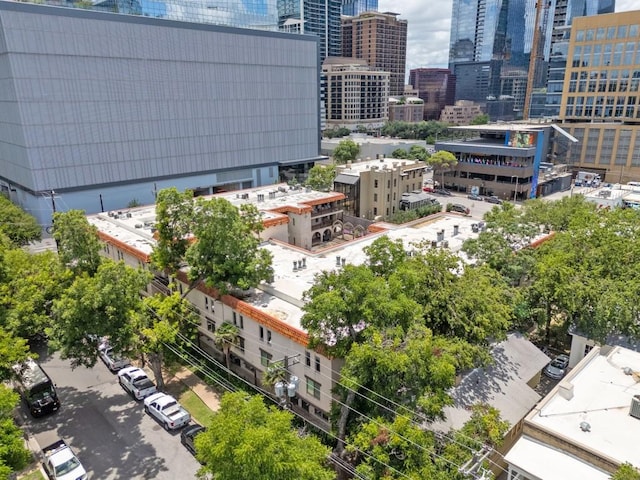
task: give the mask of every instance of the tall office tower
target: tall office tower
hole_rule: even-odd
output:
[[[378,0],[343,0],[342,9],[342,15],[349,16],[356,16],[368,11],[378,11]]]
[[[454,104],[455,92],[455,78],[449,69],[429,68],[410,69],[409,82],[418,92],[418,97],[424,101],[424,107],[423,116],[424,120],[439,120],[442,111],[445,106]]]
[[[278,29],[278,18],[276,0],[208,0],[204,1],[184,0],[94,0],[87,2],[79,2],[72,0],[43,0],[36,3],[75,8],[82,4],[82,9],[102,11],[111,13],[130,14],[163,19],[239,27],[274,31]]]
[[[581,169],[600,172],[606,181],[615,183],[631,179],[640,180],[640,10],[638,11],[574,18],[572,22],[560,116],[564,123],[563,128],[580,141],[565,152],[555,152],[559,158]]]
[[[277,0],[277,7],[280,30],[318,36],[320,40],[320,62],[322,63],[327,56],[340,56],[342,52],[341,41],[342,41],[340,20],[342,4],[342,0]],[[300,23],[303,17],[304,22]]]
[[[342,17],[342,56],[365,59],[370,67],[379,69],[390,73],[390,96],[403,96],[404,90],[406,59],[407,31],[407,21],[398,19],[396,13],[365,12],[356,17]]]
[[[524,100],[522,88],[513,88],[513,81],[520,72],[517,86],[527,77],[535,28],[536,12],[536,0],[453,0],[449,63],[449,67],[457,78],[456,99],[485,100],[487,96],[512,95],[517,109],[522,107]],[[550,59],[554,27],[570,23],[574,17],[612,12],[615,5],[615,0],[544,0],[538,25],[541,36],[536,54],[540,59],[540,65],[535,68],[534,87],[544,88],[547,76],[547,66]],[[502,73],[504,67],[508,72]]]

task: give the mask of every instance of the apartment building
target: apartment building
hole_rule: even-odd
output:
[[[422,190],[422,183],[425,166],[422,161],[387,158],[354,162],[337,166],[337,173],[334,183],[334,190],[341,193],[345,196],[344,209],[345,214],[372,220],[388,217],[399,211],[403,194]]]
[[[424,102],[421,98],[409,96],[410,97],[389,97],[389,121],[400,121],[412,123],[415,123],[423,121]]]
[[[232,369],[253,385],[262,386],[263,373],[274,363],[285,364],[291,380],[295,376],[299,381],[289,406],[324,428],[328,428],[328,415],[334,399],[332,390],[340,380],[341,359],[327,356],[320,350],[308,349],[308,336],[300,323],[303,313],[304,293],[313,284],[315,276],[322,272],[341,268],[347,264],[361,264],[367,258],[362,250],[381,235],[387,235],[393,240],[402,239],[407,250],[424,241],[442,246],[445,239],[450,250],[458,251],[466,239],[476,237],[470,218],[445,214],[424,224],[386,231],[385,226],[346,232],[348,225],[332,224],[333,237],[349,235],[357,238],[354,242],[342,238],[340,244],[314,251],[286,242],[291,234],[290,226],[300,227],[300,219],[313,214],[314,207],[320,216],[330,215],[344,195],[336,192],[326,193],[280,187],[272,190],[258,189],[222,195],[235,205],[252,201],[263,213],[264,225],[261,247],[269,251],[273,259],[274,276],[255,289],[244,291],[239,296],[223,295],[201,284],[187,293],[186,298],[195,306],[200,317],[199,344],[206,351],[222,359],[223,355],[214,345],[215,330],[225,322],[235,324],[240,331],[238,343],[232,347]],[[169,280],[163,273],[154,271],[148,261],[154,246],[155,205],[89,215],[87,220],[96,227],[103,244],[102,255],[117,261],[123,261],[131,267],[149,270],[155,275],[145,294],[167,293]],[[185,272],[178,272],[173,280],[182,294],[187,292],[189,283]],[[307,223],[305,236],[313,237],[313,226],[310,230]]]
[[[398,19],[398,13],[365,12],[355,17],[342,17],[342,56],[347,57],[353,57],[366,60],[370,67],[390,73],[389,88],[389,95],[400,96],[404,93],[406,61],[407,29],[407,21]]]
[[[368,130],[382,128],[388,119],[389,73],[368,66],[366,61],[361,59],[340,57],[328,57],[322,65],[323,84],[325,85],[326,124],[328,128],[344,127],[354,131],[365,126]]]
[[[560,112],[563,128],[580,141],[570,149],[556,155],[573,166],[575,171],[585,168],[600,173],[606,182],[623,182],[640,179],[640,10],[629,12],[602,15],[574,19],[571,32]]]
[[[481,105],[474,103],[476,102],[465,100],[459,100],[453,105],[448,105],[443,108],[440,117],[440,121],[453,125],[469,125],[473,119],[484,113]]]

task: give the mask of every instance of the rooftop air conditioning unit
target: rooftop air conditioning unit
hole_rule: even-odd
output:
[[[640,395],[634,395],[631,401],[631,404],[629,414],[633,417],[639,419],[640,419]]]

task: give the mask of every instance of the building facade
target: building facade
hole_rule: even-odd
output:
[[[284,31],[316,36],[319,40],[319,52],[320,64],[328,56],[340,56],[342,51],[341,44],[342,40],[340,19],[341,15],[341,0],[277,0],[278,22],[280,29]]]
[[[413,123],[417,123],[423,121],[424,102],[421,98],[408,96],[410,97],[389,97],[389,121],[399,121]]]
[[[545,161],[549,145],[551,127],[542,125],[506,124],[492,124],[452,128],[471,133],[474,138],[457,141],[444,141],[436,143],[436,151],[444,150],[454,154],[458,162],[454,168],[443,172],[435,171],[436,178],[444,172],[444,187],[452,190],[489,196],[495,195],[503,200],[524,200],[538,196],[539,171],[541,162]]]
[[[361,14],[368,11],[378,11],[378,0],[343,0],[342,9],[342,15],[349,16],[357,16]]]
[[[605,181],[614,183],[640,179],[640,11],[634,11],[573,19],[560,112],[563,128],[580,141],[562,155],[563,161],[573,166],[576,171],[584,168],[598,172]]]
[[[371,129],[377,129],[382,127],[388,119],[389,73],[368,67],[366,61],[352,58],[336,57],[330,57],[323,62],[322,74],[326,88],[325,102],[327,114],[326,124],[328,128],[344,127],[355,131],[359,126]]]
[[[466,101],[462,100],[457,102],[452,106],[445,106],[440,117],[440,121],[453,125],[469,125],[473,119],[484,113],[480,105],[470,101]]]
[[[337,166],[337,174],[334,183],[334,190],[345,195],[344,213],[348,215],[374,220],[391,216],[399,211],[403,194],[416,191],[422,193],[422,178],[425,167],[424,163],[413,160],[406,160],[380,157],[379,159],[351,162],[346,165]]]
[[[172,186],[202,194],[277,183],[279,167],[310,164],[319,157],[319,115],[317,41],[314,37],[154,19],[141,16],[122,15],[13,2],[0,2],[0,78],[4,78],[0,112],[0,188],[44,225],[50,225],[53,210],[82,209],[89,213],[125,207],[131,203],[153,203],[157,190]],[[33,25],[47,25],[34,32]]]
[[[409,82],[414,88],[418,90],[418,95],[424,102],[424,120],[438,120],[443,109],[447,105],[453,105],[455,96],[456,78],[449,69],[427,68],[419,68],[410,70],[409,78]]]
[[[393,96],[401,96],[404,91],[406,62],[407,28],[407,21],[398,19],[399,14],[393,13],[366,12],[354,17],[343,17],[342,22],[342,56],[347,57],[352,57],[366,60],[369,66],[390,73],[390,83],[389,94]]]

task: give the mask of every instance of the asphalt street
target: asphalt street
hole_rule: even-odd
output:
[[[147,479],[170,480],[195,478],[199,465],[190,453],[181,445],[179,432],[168,433],[154,420],[144,413],[142,402],[136,402],[120,387],[116,375],[112,374],[100,360],[91,369],[80,367],[72,370],[68,361],[62,360],[56,355],[48,355],[42,351],[39,361],[56,385],[62,405],[60,411],[40,419],[33,419],[23,406],[23,416],[30,431],[39,445],[43,447],[61,438],[71,445],[92,479]]]

